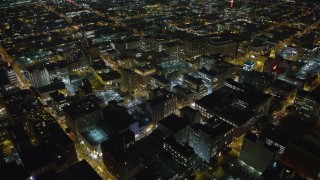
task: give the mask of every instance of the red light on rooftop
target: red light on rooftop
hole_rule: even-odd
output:
[[[234,0],[230,0],[230,7],[233,8],[234,4]]]
[[[275,67],[274,65],[272,69],[275,70],[277,68],[276,64]]]

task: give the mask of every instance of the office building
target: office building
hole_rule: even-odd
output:
[[[176,109],[177,96],[172,93],[169,93],[169,94],[158,96],[156,98],[149,100],[147,100],[146,105],[146,111],[148,115],[151,119],[152,121],[156,122],[170,115],[171,114],[173,114]]]
[[[44,67],[39,66],[35,66],[33,67],[29,67],[27,71],[27,75],[26,75],[28,80],[29,80],[33,87],[35,87],[35,88],[43,86],[48,85],[52,82],[50,82],[50,77],[48,71],[46,71]]]
[[[184,40],[185,52],[185,57],[188,58],[196,56],[204,55],[208,54],[206,53],[207,47],[206,49],[207,43],[207,37],[199,36],[201,37],[189,37]]]
[[[28,113],[32,111],[38,111],[42,109],[41,103],[40,102],[36,95],[30,90],[22,90],[18,89],[20,90],[5,93],[2,98],[2,102],[4,103],[5,107],[7,110],[8,116],[11,123],[12,124],[17,124],[25,121],[25,118]]]
[[[186,106],[180,109],[180,116],[181,118],[187,120],[189,123],[193,124],[198,123],[201,121],[201,115],[199,110],[196,110],[190,107],[190,106]]]
[[[154,67],[150,66],[143,66],[141,67],[136,67],[134,71],[135,71],[136,74],[137,72],[137,81],[138,85],[142,88],[146,88],[149,83],[150,83],[151,79],[151,75],[153,75],[156,71],[156,69]]]
[[[6,70],[2,69],[0,69],[0,77],[1,75],[0,84],[0,90],[3,92],[7,91],[11,89],[13,89],[15,84],[12,84],[10,80]]]
[[[142,161],[132,149],[134,148],[135,142],[134,134],[130,130],[126,130],[120,134],[102,143],[101,147],[103,155],[103,162],[117,179],[122,180],[128,180],[134,176],[144,168]]]
[[[66,119],[66,123],[71,130],[77,135],[81,132],[94,126],[97,122],[101,120],[102,116],[102,109],[94,102],[90,99],[87,99],[83,100],[79,101],[81,102],[74,103],[70,105],[63,108]]]
[[[70,103],[66,100],[65,96],[57,91],[55,91],[49,94],[50,98],[51,103],[52,101],[53,107],[54,107],[56,111],[61,113],[63,111],[63,107],[70,105],[68,104]]]
[[[121,86],[125,91],[130,92],[134,92],[136,90],[137,86],[137,77],[138,75],[133,71],[129,69],[125,69],[121,70]]]
[[[58,61],[60,62],[50,63],[45,63],[44,66],[46,72],[49,76],[50,81],[54,80],[55,79],[69,78],[69,72],[68,67],[66,61]]]
[[[172,137],[166,137],[163,143],[163,147],[166,151],[170,153],[176,161],[184,166],[188,167],[192,167],[195,163],[195,154],[192,148],[187,144],[183,145],[179,143]]]
[[[169,64],[174,65],[178,64],[179,63],[184,60],[185,53],[184,52],[184,47],[182,43],[176,42],[169,42],[167,43],[163,43],[162,46],[162,51],[169,55]]]
[[[202,68],[198,70],[198,74],[204,81],[212,86],[212,90],[214,91],[224,86],[225,82],[225,80],[229,78],[231,79],[235,79],[237,76],[237,74],[240,70],[240,68],[231,64],[224,62],[218,62],[214,64],[210,69]]]
[[[320,158],[319,153],[320,149],[319,142],[319,138],[315,135],[308,134],[301,140],[303,141],[298,141],[290,143],[287,144],[286,149],[283,156],[282,156],[280,161],[285,165],[287,166],[305,179],[319,179],[320,171]]]
[[[59,81],[52,83],[48,85],[43,86],[33,89],[35,92],[42,100],[47,101],[49,100],[50,96],[49,94],[53,92],[58,91],[64,94],[67,94],[67,89],[65,83],[60,81]]]
[[[194,77],[190,75],[186,74],[184,74],[184,78],[183,83],[185,88],[189,89],[193,92],[195,93],[195,98],[198,99],[199,99],[207,94],[207,88],[202,81],[202,79]]]
[[[181,118],[174,114],[172,114],[159,121],[158,122],[158,128],[163,131],[163,132],[169,136],[171,136],[179,143],[183,145],[183,144],[188,143],[189,137],[189,133],[190,123],[186,120]]]
[[[207,162],[210,162],[212,156],[216,155],[218,153],[222,150],[228,147],[231,142],[233,133],[233,127],[227,123],[220,120],[216,125],[211,127],[212,126],[204,125],[199,123],[192,125],[190,129],[189,144],[193,149],[196,154],[201,158]]]
[[[282,80],[278,79],[277,79],[272,82],[267,90],[268,94],[270,94],[274,96],[281,97],[287,97],[291,94],[294,94],[298,88],[297,87],[297,86]]]
[[[275,146],[266,144],[265,140],[260,138],[255,135],[251,133],[249,133],[245,135],[241,149],[240,155],[239,159],[248,165],[260,172],[263,172],[275,159],[277,155],[279,149]]]
[[[127,130],[131,130],[135,135],[139,133],[140,133],[140,129],[138,120],[134,118],[134,117],[130,115],[125,107],[121,106],[114,100],[110,101],[109,101],[107,106],[102,109],[103,116],[101,121],[99,123],[98,121],[98,126],[106,133],[110,136],[113,136],[121,133]]]
[[[164,77],[157,74],[153,74],[151,77],[150,83],[153,88],[159,88],[157,87],[164,88],[169,88],[171,84],[169,80],[165,78]]]
[[[195,108],[200,111],[204,119],[209,119],[214,116],[218,116],[224,121],[236,127],[236,135],[240,136],[248,131],[262,116],[267,115],[271,101],[271,97],[261,92],[256,90],[252,87],[243,85],[230,80],[227,85],[212,93],[202,98],[195,102]]]
[[[195,97],[194,91],[193,93],[190,89],[185,88],[180,85],[175,85],[177,86],[174,86],[172,90],[177,96],[177,102],[180,106],[181,107],[187,106],[192,105],[190,104],[194,101]]]
[[[109,72],[104,72],[96,74],[96,77],[101,84],[107,86],[112,86],[112,87],[116,86],[120,86],[121,78],[121,74],[117,71],[113,71],[113,70]]]
[[[310,92],[304,91],[299,91],[297,94],[293,104],[295,111],[297,114],[303,121],[308,122],[314,125],[319,125],[320,117],[320,106],[319,92],[320,88],[316,88],[316,89]]]
[[[217,53],[222,54],[228,56],[235,57],[237,54],[237,43],[229,38],[218,36],[216,37],[211,37],[207,42],[207,47],[206,54],[213,54]]]

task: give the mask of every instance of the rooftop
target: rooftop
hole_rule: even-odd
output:
[[[100,109],[100,108],[93,100],[89,99],[85,99],[83,100],[72,104],[63,108],[66,113],[74,120],[83,116],[87,114],[91,113]]]
[[[49,94],[52,99],[57,102],[58,102],[62,101],[66,99],[63,94],[62,94],[57,91],[55,91]]]
[[[147,105],[150,105],[151,107],[156,106],[162,103],[175,96],[172,92],[171,94],[163,95],[156,97],[155,99],[147,100]]]
[[[223,135],[231,130],[232,130],[232,126],[227,123],[223,121],[222,120],[219,124],[214,127],[208,126],[209,125],[205,125],[198,123],[197,123],[191,126],[192,129],[196,131],[201,131],[208,135],[209,137],[214,138],[218,137],[219,136],[223,136]]]
[[[287,92],[290,92],[294,90],[295,88],[296,90],[296,86],[293,85],[287,82],[277,79],[270,85],[273,87],[274,87],[278,88]]]
[[[265,138],[261,137],[257,137],[255,134],[251,133],[247,133],[244,137],[246,138],[244,139],[247,139],[253,142],[258,143],[259,139],[261,143],[262,141],[264,146],[264,147],[270,151],[278,151],[279,148],[273,145],[269,145],[265,143]]]
[[[297,146],[293,144],[288,144],[285,151],[283,157],[282,155],[281,161],[286,165],[294,169],[299,172],[298,174],[311,179],[317,179],[319,172],[320,163],[320,159],[318,151],[316,155],[310,153],[302,146]],[[319,146],[318,145],[318,150],[319,150]]]
[[[145,66],[139,66],[135,68],[137,70],[143,73],[145,73],[152,70],[156,70],[155,69],[153,66],[147,65]]]
[[[184,86],[178,85],[177,85],[173,87],[175,89],[181,92],[182,92],[187,95],[193,94],[193,92],[192,91],[188,89],[183,87]]]
[[[192,76],[188,74],[184,74],[184,80],[186,81],[187,80],[197,85],[199,85],[203,84],[202,80],[198,78]]]
[[[165,138],[164,143],[166,143],[172,147],[172,149],[173,149],[178,152],[178,153],[184,157],[187,157],[188,158],[194,155],[195,154],[193,150],[190,146],[186,145],[183,145],[177,142],[174,138],[170,136],[170,137]]]
[[[164,46],[171,47],[181,46],[182,44],[182,43],[174,41],[174,42],[163,43]]]
[[[298,96],[307,97],[315,101],[316,102],[320,102],[320,86],[317,87],[317,88],[310,92],[306,91],[300,91],[298,92]]]
[[[102,70],[104,70],[108,68],[103,60],[99,59],[97,60],[95,60],[91,66],[93,66],[91,67],[97,71]]]
[[[14,118],[16,118],[26,114],[28,112],[33,110],[40,109],[40,103],[38,99],[35,95],[34,93],[33,93],[29,90],[19,90],[9,94],[5,94],[2,98],[6,106]]]
[[[43,66],[49,71],[54,70],[57,68],[67,68],[67,64],[66,61],[57,61],[59,62],[47,63]]]
[[[253,89],[248,89],[245,91],[237,91],[225,86],[222,88],[196,101],[196,105],[197,104],[220,116],[227,118],[231,121],[238,126],[244,125],[254,114],[253,109],[257,106],[268,100],[270,96],[262,93]]]
[[[117,71],[111,71],[107,73],[102,72],[104,73],[100,73],[98,74],[102,79],[104,81],[110,81],[114,80],[119,79],[121,78],[121,74]]]
[[[182,108],[181,107],[180,112],[186,111],[184,112],[190,112],[194,113],[199,111],[198,110],[194,109],[189,106],[186,106]]]
[[[80,133],[83,138],[92,145],[94,146],[100,144],[104,141],[108,139],[108,135],[97,126],[93,126],[95,127],[91,127],[91,128],[81,132],[82,133]]]
[[[159,121],[158,123],[175,133],[176,133],[185,128],[189,125],[188,121],[185,120],[181,118],[174,114],[170,115]]]
[[[37,90],[39,93],[43,93],[59,90],[66,89],[65,84],[62,82],[56,82],[58,83],[53,83],[45,86],[39,87],[38,86]]]
[[[6,70],[2,69],[0,69],[0,86],[2,86],[10,84],[10,82],[6,72]]]
[[[85,180],[89,180],[87,179],[94,180],[103,180],[89,164],[86,160],[82,160],[59,172],[57,174],[61,180],[63,179],[67,179],[72,180],[70,179]]]
[[[114,106],[109,104],[108,102],[109,105],[103,108],[103,120],[98,123],[98,124],[102,130],[103,130],[108,134],[117,134],[122,131],[129,128],[129,126],[137,122],[136,118],[135,120],[131,115],[129,115],[126,108],[121,106],[116,105]]]
[[[161,76],[157,74],[154,74],[150,77],[156,80],[165,85],[171,84],[170,83],[170,81],[162,76]]]
[[[31,176],[30,175],[22,166],[17,165],[15,161],[8,164],[8,163],[4,166],[5,167],[1,166],[0,179],[27,179]],[[13,172],[15,173],[12,173]]]

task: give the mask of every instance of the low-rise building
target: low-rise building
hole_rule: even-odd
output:
[[[234,82],[222,88],[202,98],[195,102],[195,108],[200,110],[201,114],[204,119],[209,119],[214,116],[218,116],[220,118],[224,121],[236,127],[236,136],[240,136],[248,131],[262,116],[267,115],[269,108],[271,100],[270,96],[258,91],[251,87],[244,86],[241,84]]]

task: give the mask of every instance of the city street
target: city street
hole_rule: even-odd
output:
[[[78,158],[79,161],[83,159],[85,159],[95,170],[104,180],[115,180],[116,178],[108,171],[106,166],[104,165],[102,161],[102,157],[95,158],[91,156],[90,155],[88,151],[85,146],[79,142],[79,140],[75,134],[71,131],[68,133],[67,134],[72,141],[74,142]],[[47,112],[49,112],[56,120],[63,130],[65,130],[69,127],[66,124],[66,122],[65,117],[61,117],[51,108],[46,108]]]

